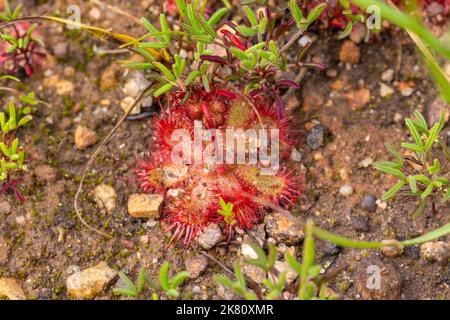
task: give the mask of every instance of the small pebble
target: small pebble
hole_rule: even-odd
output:
[[[341,187],[339,191],[343,196],[349,196],[353,193],[353,189],[352,186],[348,185],[345,185],[341,186]]]
[[[159,218],[161,211],[164,198],[162,195],[156,194],[134,194],[129,197],[128,202],[128,212],[132,217],[139,218]]]
[[[394,92],[394,90],[389,86],[383,83],[380,84],[380,89],[379,93],[382,98],[383,96],[383,98],[392,96],[392,95]]]
[[[212,223],[203,229],[203,231],[198,233],[197,237],[197,241],[204,249],[208,250],[212,248],[221,241],[222,237],[222,232],[220,228],[216,223]]]
[[[363,168],[367,168],[368,167],[372,164],[373,164],[374,160],[371,158],[367,158],[365,159],[360,162],[359,161],[359,166]]]
[[[450,244],[443,241],[434,241],[425,243],[420,246],[420,255],[422,259],[427,261],[446,262],[450,257]]]
[[[377,200],[375,196],[371,195],[365,195],[361,203],[361,207],[368,212],[375,212],[375,211],[377,207],[376,200]]]
[[[113,187],[109,185],[103,184],[97,186],[94,190],[94,199],[96,200],[97,204],[100,208],[104,208],[110,213],[115,209],[116,205],[116,200],[117,196],[115,191]]]
[[[98,138],[96,132],[88,128],[82,126],[78,126],[76,129],[75,134],[75,144],[78,149],[81,150],[85,149],[97,143]]]
[[[94,20],[99,20],[101,17],[101,12],[99,8],[96,7],[92,8],[89,12],[89,16]]]
[[[196,285],[196,286],[193,287],[193,293],[195,294],[199,294],[201,293],[201,289],[200,287]]]
[[[388,69],[382,73],[381,80],[384,82],[389,83],[393,81],[394,75],[394,70],[392,69]]]
[[[206,257],[202,254],[192,257],[188,257],[185,261],[186,272],[187,271],[188,271],[190,280],[191,279],[197,279],[206,269],[208,265],[208,261]]]
[[[383,243],[390,244],[390,245],[382,247],[381,250],[382,254],[388,257],[396,257],[400,255],[403,251],[403,247],[397,244],[399,243],[395,240],[384,240]]]

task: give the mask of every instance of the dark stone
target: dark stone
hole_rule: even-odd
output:
[[[310,148],[314,150],[318,149],[319,148],[323,145],[324,139],[324,129],[322,125],[318,124],[314,126],[310,132],[307,137],[307,143]]]
[[[363,232],[368,232],[369,230],[368,217],[362,216],[353,216],[351,217],[351,221],[352,227],[356,230],[354,231]]]
[[[361,205],[362,209],[366,210],[368,212],[375,212],[377,207],[376,201],[376,197],[372,195],[365,195],[363,199],[362,200]]]

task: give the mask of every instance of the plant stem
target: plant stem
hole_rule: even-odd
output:
[[[280,55],[290,48],[303,34],[305,32],[302,30],[298,30],[294,35],[280,50]]]

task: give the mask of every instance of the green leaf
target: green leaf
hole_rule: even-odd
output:
[[[277,250],[274,244],[273,243],[269,243],[269,253],[268,257],[267,266],[268,271],[274,268],[276,262],[277,256]]]
[[[401,143],[401,146],[404,148],[412,150],[416,152],[422,152],[424,151],[423,148],[415,144],[407,143]]]
[[[14,44],[8,47],[6,51],[7,54],[8,52],[8,54],[13,52],[13,51],[17,49],[18,45],[17,43],[15,44]]]
[[[257,34],[257,31],[255,29],[245,26],[238,26],[237,25],[236,30],[245,37],[251,37]]]
[[[13,155],[17,153],[18,148],[19,144],[19,139],[17,138],[15,138],[11,144],[11,152]]]
[[[267,26],[269,21],[267,17],[263,17],[261,20],[260,24],[257,26],[257,30],[258,34],[264,34],[266,32]]]
[[[11,18],[12,13],[11,6],[10,8],[9,0],[5,0],[4,3],[5,10],[9,17],[10,16]]]
[[[138,295],[139,294],[135,291],[131,289],[127,288],[113,288],[112,292],[113,292],[114,295],[119,295],[132,297],[136,298]]]
[[[185,0],[176,0],[176,4],[181,17],[185,17],[186,15],[186,4]]]
[[[409,175],[408,180],[410,187],[411,192],[415,194],[416,192],[417,194],[417,182],[415,178],[413,177],[415,176],[410,176]]]
[[[312,24],[323,12],[326,8],[327,7],[327,3],[321,3],[312,9],[309,13],[307,19],[308,25]]]
[[[390,189],[382,196],[382,201],[385,201],[390,199],[395,196],[396,193],[405,185],[405,181],[401,180],[400,180]]]
[[[9,34],[1,34],[1,36],[0,37],[5,40],[8,41],[13,42],[11,43],[16,43],[17,41],[17,39],[11,35]]]
[[[167,20],[165,14],[160,14],[160,19],[161,31],[164,32],[169,32],[170,30],[168,26]],[[164,39],[166,43],[170,43],[171,39],[171,37],[169,34],[165,34],[164,36],[163,34],[163,39]]]
[[[222,19],[228,11],[228,9],[224,8],[222,8],[217,11],[209,18],[208,23],[211,27],[213,27],[217,25]]]
[[[413,138],[417,145],[423,148],[423,143],[419,133],[416,128],[415,126],[410,119],[405,119],[405,122],[409,129]]]
[[[160,272],[160,278],[159,276],[161,286],[164,291],[167,291],[171,289],[170,287],[169,280],[169,274],[168,276],[170,264],[166,260],[161,267]]]
[[[165,66],[161,63],[156,61],[152,63],[154,64],[153,65],[161,71],[166,77],[169,81],[176,81],[176,78],[172,72]]]
[[[245,5],[243,8],[244,12],[252,27],[256,27],[258,24],[258,20],[256,15],[253,11],[249,6]]]
[[[142,267],[139,272],[137,282],[137,291],[138,293],[142,293],[144,289],[144,286],[146,282],[146,272],[144,268]]]
[[[440,161],[438,159],[434,159],[434,164],[428,168],[428,171],[430,175],[433,175],[439,172],[441,167],[440,165]]]
[[[234,291],[234,285],[233,281],[229,278],[225,276],[221,275],[216,275],[214,278],[215,282],[216,282],[223,285],[224,286]]]
[[[196,70],[192,70],[194,71],[191,71],[186,79],[185,83],[186,85],[187,86],[191,84],[200,74],[200,72]]]
[[[292,270],[296,272],[297,274],[301,275],[301,264],[288,252],[290,251],[286,251],[285,254],[285,259],[288,264]]]
[[[351,32],[353,28],[353,22],[351,21],[349,21],[343,31],[339,34],[338,38],[341,39],[343,39],[350,35]]]
[[[213,28],[209,25],[207,21],[204,17],[204,16],[197,12],[196,15],[197,19],[200,24],[202,28],[209,36],[212,42],[216,35],[216,33]]]
[[[301,10],[298,5],[296,0],[290,0],[289,3],[289,7],[292,15],[296,23],[298,28],[301,29],[303,28],[303,15]]]
[[[146,282],[152,289],[156,291],[159,290],[160,290],[160,285],[156,282],[147,274],[146,273],[145,278]]]
[[[391,144],[387,143],[385,145],[387,149],[391,152],[398,161],[400,163],[403,165],[403,159],[401,155],[399,153]]]
[[[4,155],[8,157],[10,157],[12,154],[8,147],[6,146],[4,142],[0,142],[0,148]]]
[[[2,75],[1,77],[0,75],[0,80],[2,80],[9,79],[17,82],[21,82],[19,81],[21,80],[13,76],[9,75]]]
[[[170,289],[166,291],[166,294],[170,297],[174,298],[178,298],[179,296],[179,292],[177,290],[173,289]]]
[[[398,169],[391,166],[386,165],[382,163],[375,163],[374,166],[375,169],[381,171],[398,177],[402,179],[405,177],[405,174],[401,171]]]
[[[421,198],[424,199],[430,195],[433,191],[435,186],[434,183],[430,183],[425,190],[421,195]]]
[[[234,272],[237,279],[238,285],[239,283],[240,288],[244,289],[246,286],[246,284],[245,279],[243,275],[240,267],[239,264],[235,263],[234,266]]]
[[[428,127],[427,123],[425,119],[421,113],[417,111],[415,111],[414,114],[418,121],[416,124],[424,133],[428,135],[429,133]]]
[[[137,289],[133,282],[126,274],[121,271],[119,271],[118,274],[121,280],[125,283],[128,288],[129,289],[135,292],[137,292]]]
[[[144,43],[140,43],[139,47],[142,48],[148,48],[159,49],[163,49],[167,47],[167,45],[166,43],[148,42],[142,42]]]
[[[447,202],[450,198],[450,187],[448,187],[446,192],[442,200],[443,203]]]
[[[180,272],[175,276],[171,279],[171,287],[175,289],[177,289],[181,283],[189,277],[189,273],[187,271],[183,271],[181,272]]]
[[[18,122],[17,126],[20,127],[25,125],[31,121],[32,121],[33,117],[30,115],[28,115],[24,117]]]
[[[202,28],[199,21],[198,21],[196,17],[195,12],[191,3],[186,6],[187,12],[187,17],[193,29],[197,32],[201,32]]]
[[[152,33],[159,31],[154,27],[152,23],[151,23],[144,17],[141,18],[141,23]]]
[[[201,77],[202,83],[206,91],[207,92],[211,92],[210,81],[210,80],[207,75],[202,75]]]
[[[20,3],[16,8],[13,13],[12,16],[13,19],[17,19],[19,17],[20,13],[21,12],[23,7],[23,3]]]

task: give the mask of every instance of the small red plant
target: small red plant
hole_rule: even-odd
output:
[[[280,159],[280,166],[274,175],[261,175],[261,168],[268,164],[260,160],[255,164],[194,163],[176,164],[171,161],[171,153],[175,145],[171,138],[175,130],[184,129],[192,139],[195,134],[194,121],[198,121],[204,128],[218,130],[225,136],[225,129],[244,130],[252,129],[259,130],[279,129],[280,135],[280,153],[282,158],[292,146],[292,138],[289,129],[289,122],[287,118],[279,119],[273,106],[268,107],[267,103],[257,104],[249,98],[245,98],[243,94],[216,89],[209,92],[199,85],[188,95],[184,92],[178,91],[171,93],[164,111],[161,116],[153,120],[155,143],[151,159],[140,163],[136,171],[141,188],[147,192],[166,192],[166,204],[162,218],[173,232],[172,240],[178,240],[187,245],[196,235],[201,230],[213,221],[225,224],[227,230],[231,233],[234,227],[249,229],[266,214],[254,197],[258,197],[278,205],[290,205],[299,196],[301,187],[294,176],[287,172],[287,158]],[[225,217],[218,212],[220,208],[219,199],[233,205],[232,216]],[[204,143],[202,152],[207,152],[217,140],[213,137]],[[253,141],[249,140],[244,142],[247,148]]]
[[[3,42],[0,46],[0,65],[4,74],[19,75],[24,71],[27,77],[31,76],[38,65],[42,62],[45,57],[44,45],[37,35],[36,29],[37,25],[26,22],[22,22],[13,25],[0,35]]]
[[[357,6],[349,4],[343,5],[344,2],[329,0],[313,0],[311,1],[305,1],[303,9],[308,12],[312,10],[316,5],[323,3],[328,3],[327,7],[320,17],[319,20],[321,29],[331,27],[342,29],[348,29],[347,32],[351,31],[351,23],[355,23],[363,21],[365,16]],[[438,5],[442,6],[442,16],[449,16],[450,12],[450,1],[446,0],[419,0],[418,4],[423,14],[425,17],[428,13],[427,9],[434,5]],[[393,0],[392,3],[400,8],[404,7],[404,0]]]

